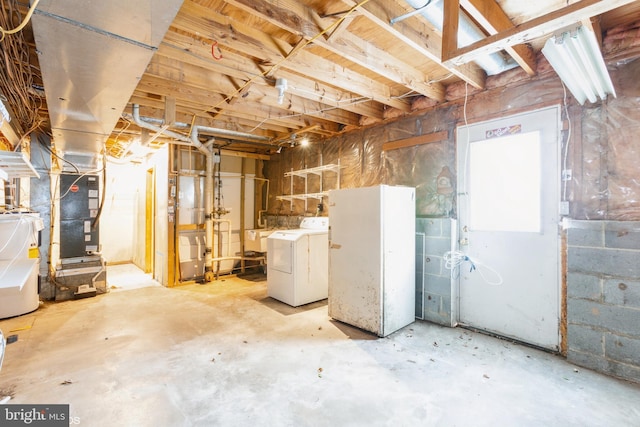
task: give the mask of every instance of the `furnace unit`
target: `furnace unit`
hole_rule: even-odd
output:
[[[99,232],[97,220],[100,205],[99,190],[99,177],[94,175],[61,175],[60,189],[60,262],[57,266],[55,275],[56,291],[55,300],[63,300],[87,297],[106,292],[106,272],[105,263],[100,253]]]
[[[60,191],[61,195],[60,206],[60,254],[61,258],[83,257],[99,251],[99,234],[98,227],[93,226],[99,207],[99,181],[98,176],[90,175],[62,175]]]

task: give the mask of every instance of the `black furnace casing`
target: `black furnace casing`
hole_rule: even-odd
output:
[[[93,225],[99,209],[99,180],[97,175],[68,175],[61,175],[60,199],[60,258],[84,257],[89,254],[99,251],[99,230],[97,224]]]

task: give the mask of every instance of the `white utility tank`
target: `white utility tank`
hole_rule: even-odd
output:
[[[20,315],[34,311],[39,307],[38,282],[39,258],[39,233],[43,228],[43,224],[37,213],[2,213],[0,217],[0,318],[6,318]]]

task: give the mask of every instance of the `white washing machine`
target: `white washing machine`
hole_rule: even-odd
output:
[[[327,217],[310,217],[303,219],[299,229],[283,230],[276,230],[267,237],[267,251],[269,255],[267,266],[267,280],[268,296],[295,307],[328,298],[328,230],[329,222]]]

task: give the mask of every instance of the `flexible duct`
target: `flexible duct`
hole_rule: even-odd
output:
[[[443,0],[431,0],[425,7],[425,0],[405,0],[405,2],[415,9],[422,9],[420,14],[426,18],[435,28],[441,32],[443,31]],[[474,60],[488,75],[494,75],[516,67],[517,63],[511,57],[505,58],[501,53],[494,53]],[[486,37],[485,35],[469,17],[463,13],[459,13],[459,21],[458,42],[460,47],[466,46],[478,41]]]

